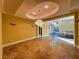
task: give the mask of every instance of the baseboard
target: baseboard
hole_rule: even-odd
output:
[[[78,48],[79,51],[79,45],[74,47]]]
[[[50,35],[43,35],[42,37],[46,37]],[[42,36],[37,36],[37,38],[39,38]]]
[[[78,48],[79,50],[79,45]]]
[[[45,37],[50,35],[44,35],[41,37]]]
[[[26,41],[31,40],[36,38],[37,37],[32,37],[30,38],[24,39],[19,41],[13,42],[6,44],[5,44],[1,47],[5,47],[16,44]]]

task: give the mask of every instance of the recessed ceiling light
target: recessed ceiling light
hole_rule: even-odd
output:
[[[36,15],[36,12],[31,13],[34,15]]]
[[[46,5],[45,4],[44,8],[48,8],[50,6]]]

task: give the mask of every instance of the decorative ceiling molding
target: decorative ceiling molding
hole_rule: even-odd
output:
[[[42,19],[46,19],[50,18],[64,14],[71,12],[72,9],[77,9],[75,8],[79,9],[79,2],[78,4],[79,0],[63,0],[65,1],[61,0],[3,0],[4,4],[4,9],[3,7],[4,11],[2,12],[9,14],[19,17],[27,19],[26,18],[28,17],[25,16],[25,12],[26,13],[38,4],[44,2],[49,1],[54,2],[58,4],[60,8],[59,8],[58,12],[50,16],[48,16]]]
[[[47,1],[45,2],[41,2],[43,3],[38,4],[33,8],[27,12],[25,14],[26,17],[33,19],[37,19],[46,17],[54,14],[58,11],[59,7],[59,5],[53,2]]]

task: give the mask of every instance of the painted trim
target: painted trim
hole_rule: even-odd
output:
[[[56,16],[46,19],[43,20],[46,21],[56,19],[64,17],[76,15],[74,14],[78,12],[79,11],[73,11],[75,12],[68,13],[61,15]]]
[[[36,38],[37,37],[33,37],[29,38],[22,40],[14,42],[8,43],[9,44],[5,44],[1,47],[5,47],[16,44],[26,41],[31,40]]]
[[[79,51],[79,45],[74,47],[78,48]]]
[[[79,50],[79,46],[78,44],[78,48]]]
[[[5,47],[16,44],[26,41],[31,40],[36,38],[40,38],[40,36],[36,37],[33,37],[22,40],[14,42],[8,43],[9,44],[5,44],[1,47]],[[41,37],[45,37],[50,35],[44,35]]]
[[[78,48],[77,44],[76,46],[75,44],[74,47]]]
[[[45,37],[50,35],[44,35],[41,37]]]
[[[43,35],[42,37],[45,37],[50,35]],[[42,36],[37,36],[37,38],[39,38]]]

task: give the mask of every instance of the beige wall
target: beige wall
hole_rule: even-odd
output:
[[[42,29],[43,31],[43,36],[48,35],[49,28],[48,29],[49,24],[48,26],[48,22],[45,21]]]
[[[1,3],[2,5],[2,0],[0,0],[0,59],[2,59],[2,18],[1,11],[2,7],[1,9],[2,6]]]
[[[78,23],[78,43],[79,41],[79,21]],[[79,19],[79,10],[78,12],[78,21]],[[79,46],[79,43],[78,44]]]
[[[29,38],[37,36],[36,35],[36,27],[33,22],[27,19],[24,19],[13,16],[5,14],[2,14],[2,18],[3,18],[2,22],[3,28],[3,44],[5,44],[18,41]],[[11,23],[15,24],[16,25],[11,25]]]
[[[79,44],[79,21],[78,23],[78,46]]]
[[[2,44],[1,46],[2,40],[2,28],[1,24],[2,26],[1,22],[2,18],[1,17],[1,11],[0,14],[0,59],[1,59],[2,54],[1,56],[2,52]]]

